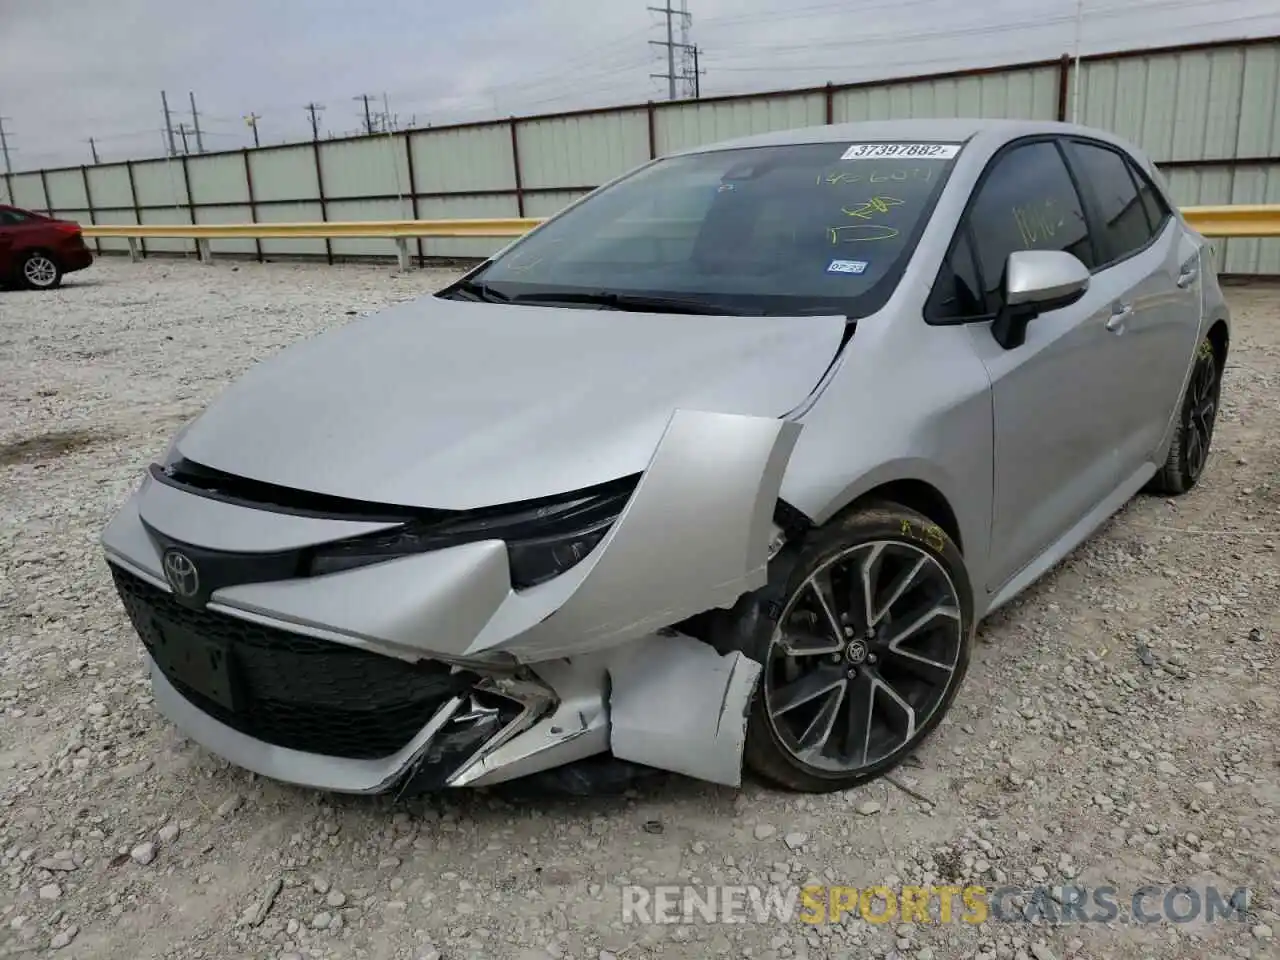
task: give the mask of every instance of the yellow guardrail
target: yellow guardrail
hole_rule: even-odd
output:
[[[233,238],[350,238],[445,237],[456,238],[479,237],[519,237],[541,223],[541,219],[511,218],[507,219],[403,220],[345,222],[303,222],[173,225],[83,225],[82,230],[86,237],[222,239]]]
[[[1267,237],[1280,237],[1280,204],[1194,206],[1181,209],[1184,217],[1193,228],[1206,236],[1223,238],[1242,237],[1262,238]]]
[[[491,218],[485,219],[361,221],[353,222],[290,222],[274,223],[139,225],[83,225],[82,232],[87,237],[128,239],[132,257],[138,258],[138,240],[170,238],[195,239],[200,257],[205,260],[211,259],[208,241],[214,239],[249,238],[256,239],[289,238],[390,238],[396,241],[400,269],[408,269],[411,263],[407,240],[420,237],[453,238],[518,238],[544,221],[537,218]],[[1280,204],[1196,206],[1183,208],[1182,213],[1189,224],[1205,236],[1221,238],[1242,237],[1280,237]]]
[[[453,238],[513,238],[521,236],[541,223],[541,218],[491,218],[487,219],[359,221],[351,222],[295,222],[231,224],[117,225],[82,225],[82,233],[87,237],[128,239],[131,260],[139,259],[139,241],[147,239],[196,239],[199,258],[206,262],[213,260],[209,240],[239,238],[262,239],[295,238],[390,238],[396,241],[399,269],[408,270],[412,264],[408,239],[422,237]]]

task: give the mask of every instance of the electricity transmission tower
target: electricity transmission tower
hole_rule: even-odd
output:
[[[194,130],[197,152],[203,154],[205,150],[199,123],[199,114],[196,108],[196,104],[193,92],[189,92],[189,96],[192,119],[192,123]]]
[[[171,113],[168,104],[166,91],[162,90],[161,95],[163,116],[169,156],[176,156],[177,152]]]
[[[8,118],[0,116],[0,152],[3,156],[6,174],[12,174],[10,154],[7,137],[4,127],[4,123]]]
[[[687,9],[687,0],[680,0],[679,8],[672,7],[676,0],[667,0],[663,7],[647,7],[650,11],[664,15],[666,40],[648,41],[652,45],[665,48],[667,72],[651,74],[651,78],[668,80],[668,99],[673,100],[678,98],[678,82],[684,80],[686,87],[686,96],[693,93],[693,82],[696,78],[696,72],[690,67],[693,48],[688,40],[691,23],[691,16]],[[677,24],[680,39],[676,40]],[[677,67],[677,57],[679,61],[679,71]]]
[[[305,110],[309,113],[311,126],[313,133],[313,140],[318,140],[318,112],[324,110],[324,106],[311,101],[305,106]]]
[[[374,131],[374,125],[373,116],[370,107],[370,100],[376,100],[375,95],[365,94],[354,96],[352,100],[363,101],[365,134],[372,134]]]

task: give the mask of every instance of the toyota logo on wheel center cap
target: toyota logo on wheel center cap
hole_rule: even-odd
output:
[[[163,566],[166,579],[176,595],[185,599],[193,598],[199,590],[199,576],[196,566],[190,558],[178,550],[168,550],[163,557]]]
[[[860,664],[866,660],[869,652],[866,643],[861,640],[854,640],[847,645],[845,652],[845,657],[850,664]]]

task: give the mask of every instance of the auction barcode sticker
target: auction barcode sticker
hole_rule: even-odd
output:
[[[949,160],[954,158],[960,150],[961,143],[921,143],[881,142],[879,143],[858,143],[850,145],[840,158],[844,160],[875,159],[897,160],[906,159],[914,159]]]

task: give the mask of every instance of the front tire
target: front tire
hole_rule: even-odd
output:
[[[714,632],[713,641],[720,650],[736,649],[763,665],[758,691],[750,708],[744,757],[747,768],[782,787],[803,792],[826,792],[847,789],[887,773],[918,748],[944,717],[961,685],[970,660],[975,626],[972,593],[962,556],[950,537],[928,518],[897,504],[869,506],[837,519],[782,551],[770,564],[770,584],[742,598]]]
[[[31,251],[23,261],[20,268],[20,275],[24,284],[31,289],[46,290],[58,287],[62,279],[62,269],[53,256],[43,251]]]
[[[1146,486],[1147,492],[1168,496],[1185,494],[1196,485],[1203,473],[1209,455],[1220,399],[1222,370],[1211,340],[1206,336],[1197,349],[1195,361],[1179,413],[1179,418],[1165,464]]]

